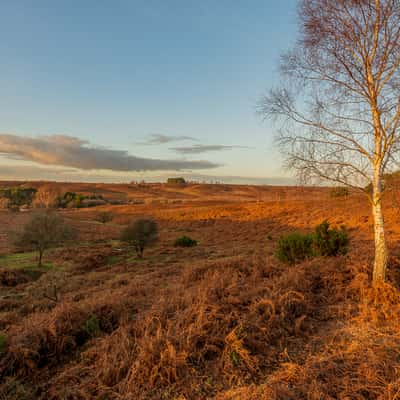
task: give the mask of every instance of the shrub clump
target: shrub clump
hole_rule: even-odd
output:
[[[102,331],[100,326],[100,322],[97,316],[93,314],[86,320],[83,326],[83,331],[91,338],[93,338],[100,335]]]
[[[113,219],[113,213],[108,211],[105,211],[98,213],[96,217],[96,221],[102,223],[102,224],[106,224],[107,222],[111,222]]]
[[[4,188],[0,189],[0,198],[8,199],[9,207],[19,207],[25,205],[30,206],[37,190],[34,188],[14,187],[9,188]]]
[[[284,236],[279,239],[276,253],[276,257],[280,260],[292,264],[317,256],[336,256],[346,254],[348,250],[349,239],[348,234],[344,226],[339,229],[330,227],[329,221],[325,221],[316,227],[312,234],[303,234],[298,232],[294,232]]]
[[[330,225],[328,221],[325,221],[319,225],[315,228],[315,232],[313,236],[313,248],[315,254],[321,256],[336,256],[346,254],[348,250],[349,241],[347,232],[344,226],[339,229],[334,228],[332,229],[329,228]]]
[[[350,193],[348,188],[339,186],[339,187],[332,188],[330,192],[330,196],[334,198],[341,197],[345,197],[349,195]]]
[[[293,264],[304,260],[312,257],[313,255],[312,247],[313,239],[312,235],[306,234],[302,234],[298,232],[294,232],[281,237],[278,242],[276,253],[277,258],[282,261],[288,263]]]
[[[137,255],[140,258],[142,258],[145,247],[146,247],[154,243],[158,238],[158,226],[156,222],[152,219],[147,219],[143,218],[134,221],[129,224],[123,231],[121,235],[121,241],[122,241],[134,247]]]
[[[177,238],[174,243],[174,246],[177,247],[193,247],[197,245],[197,241],[187,236],[183,236],[178,238]]]
[[[98,195],[94,194],[88,196],[80,193],[70,192],[66,192],[63,196],[59,196],[57,202],[57,207],[62,208],[85,208],[98,206],[107,204],[107,202],[102,195]]]

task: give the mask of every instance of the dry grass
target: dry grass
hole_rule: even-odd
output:
[[[232,187],[195,185],[180,189],[153,185],[143,188],[120,185],[86,186],[87,192],[141,197],[155,201],[131,206],[113,206],[114,222],[105,226],[92,222],[98,210],[84,210],[63,212],[80,231],[80,239],[74,247],[51,251],[47,257],[54,267],[35,277],[28,277],[10,265],[2,266],[0,273],[0,326],[3,344],[0,348],[0,399],[82,400],[87,399],[174,399],[259,400],[370,399],[393,400],[400,398],[400,293],[397,288],[400,278],[397,270],[399,250],[395,243],[400,233],[396,223],[396,210],[387,206],[388,229],[392,255],[389,284],[374,289],[368,286],[372,253],[370,223],[367,204],[355,193],[344,200],[331,199],[326,189]],[[276,261],[273,254],[276,241],[281,233],[297,229],[308,230],[327,217],[335,224],[346,223],[351,233],[351,251],[347,257],[313,260],[289,267]],[[123,226],[132,218],[139,215],[155,217],[160,223],[160,242],[146,253],[144,260],[138,260],[133,253],[115,240]],[[180,249],[173,246],[174,238],[188,233],[200,243],[196,248]],[[0,220],[9,221],[0,228],[0,248],[10,252],[6,234],[11,225],[8,213],[0,213]],[[183,203],[172,203],[175,195]],[[21,224],[26,215],[18,215]],[[53,288],[58,294],[52,301]]]

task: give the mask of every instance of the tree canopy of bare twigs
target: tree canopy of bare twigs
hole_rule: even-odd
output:
[[[282,84],[279,88],[273,89],[260,102],[260,111],[263,115],[276,121],[280,127],[276,140],[284,155],[287,167],[295,170],[302,181],[315,183],[324,180],[361,189],[372,183],[373,192],[366,192],[371,202],[374,219],[375,247],[374,282],[385,280],[387,253],[383,219],[381,207],[383,173],[397,168],[400,145],[400,1],[394,0],[301,0],[298,11],[301,31],[300,38],[295,49],[282,56],[281,65]]]
[[[73,240],[76,236],[76,231],[60,216],[54,212],[42,211],[32,215],[30,219],[23,227],[21,231],[17,233],[14,239],[16,247],[26,250],[37,250],[39,254],[38,263],[38,267],[42,267],[42,260],[44,252],[48,249],[63,245],[68,241]]]

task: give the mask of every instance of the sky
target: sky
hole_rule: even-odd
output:
[[[40,179],[98,181],[162,180],[169,176],[183,176],[198,180],[214,180],[230,182],[287,183],[293,181],[288,173],[282,169],[279,153],[273,144],[274,127],[270,121],[264,121],[256,112],[257,102],[266,91],[279,83],[278,63],[280,54],[295,45],[297,31],[296,0],[196,0],[88,0],[82,1],[0,0],[0,88],[0,179]]]

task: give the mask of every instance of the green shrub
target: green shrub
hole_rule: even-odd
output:
[[[276,253],[277,258],[282,261],[292,264],[312,257],[313,255],[312,247],[313,239],[312,235],[297,233],[299,232],[294,232],[281,237],[278,242]]]
[[[282,261],[292,264],[317,256],[336,256],[346,254],[348,250],[349,239],[347,231],[343,226],[339,229],[334,228],[330,229],[330,225],[328,221],[325,221],[317,226],[312,234],[304,234],[296,232],[283,236],[279,239],[276,254],[277,258]]]
[[[174,243],[174,246],[177,247],[193,247],[197,245],[197,241],[187,236],[183,236],[178,238],[177,238]]]
[[[340,230],[335,228],[329,229],[330,224],[326,220],[315,228],[315,232],[313,236],[313,248],[316,255],[323,256],[335,256],[345,254],[347,253],[349,241],[347,232],[343,226]]]
[[[336,188],[332,188],[330,192],[330,196],[335,198],[338,197],[345,197],[349,195],[350,193],[348,188],[344,187],[334,187]]]
[[[72,192],[66,192],[63,197],[59,199],[59,207],[66,208],[64,207],[72,208],[70,207],[77,208],[82,208],[82,202],[86,197],[83,195],[78,193]]]
[[[83,331],[90,337],[92,338],[100,335],[102,331],[101,329],[99,320],[96,315],[93,314],[86,320],[83,327]]]

